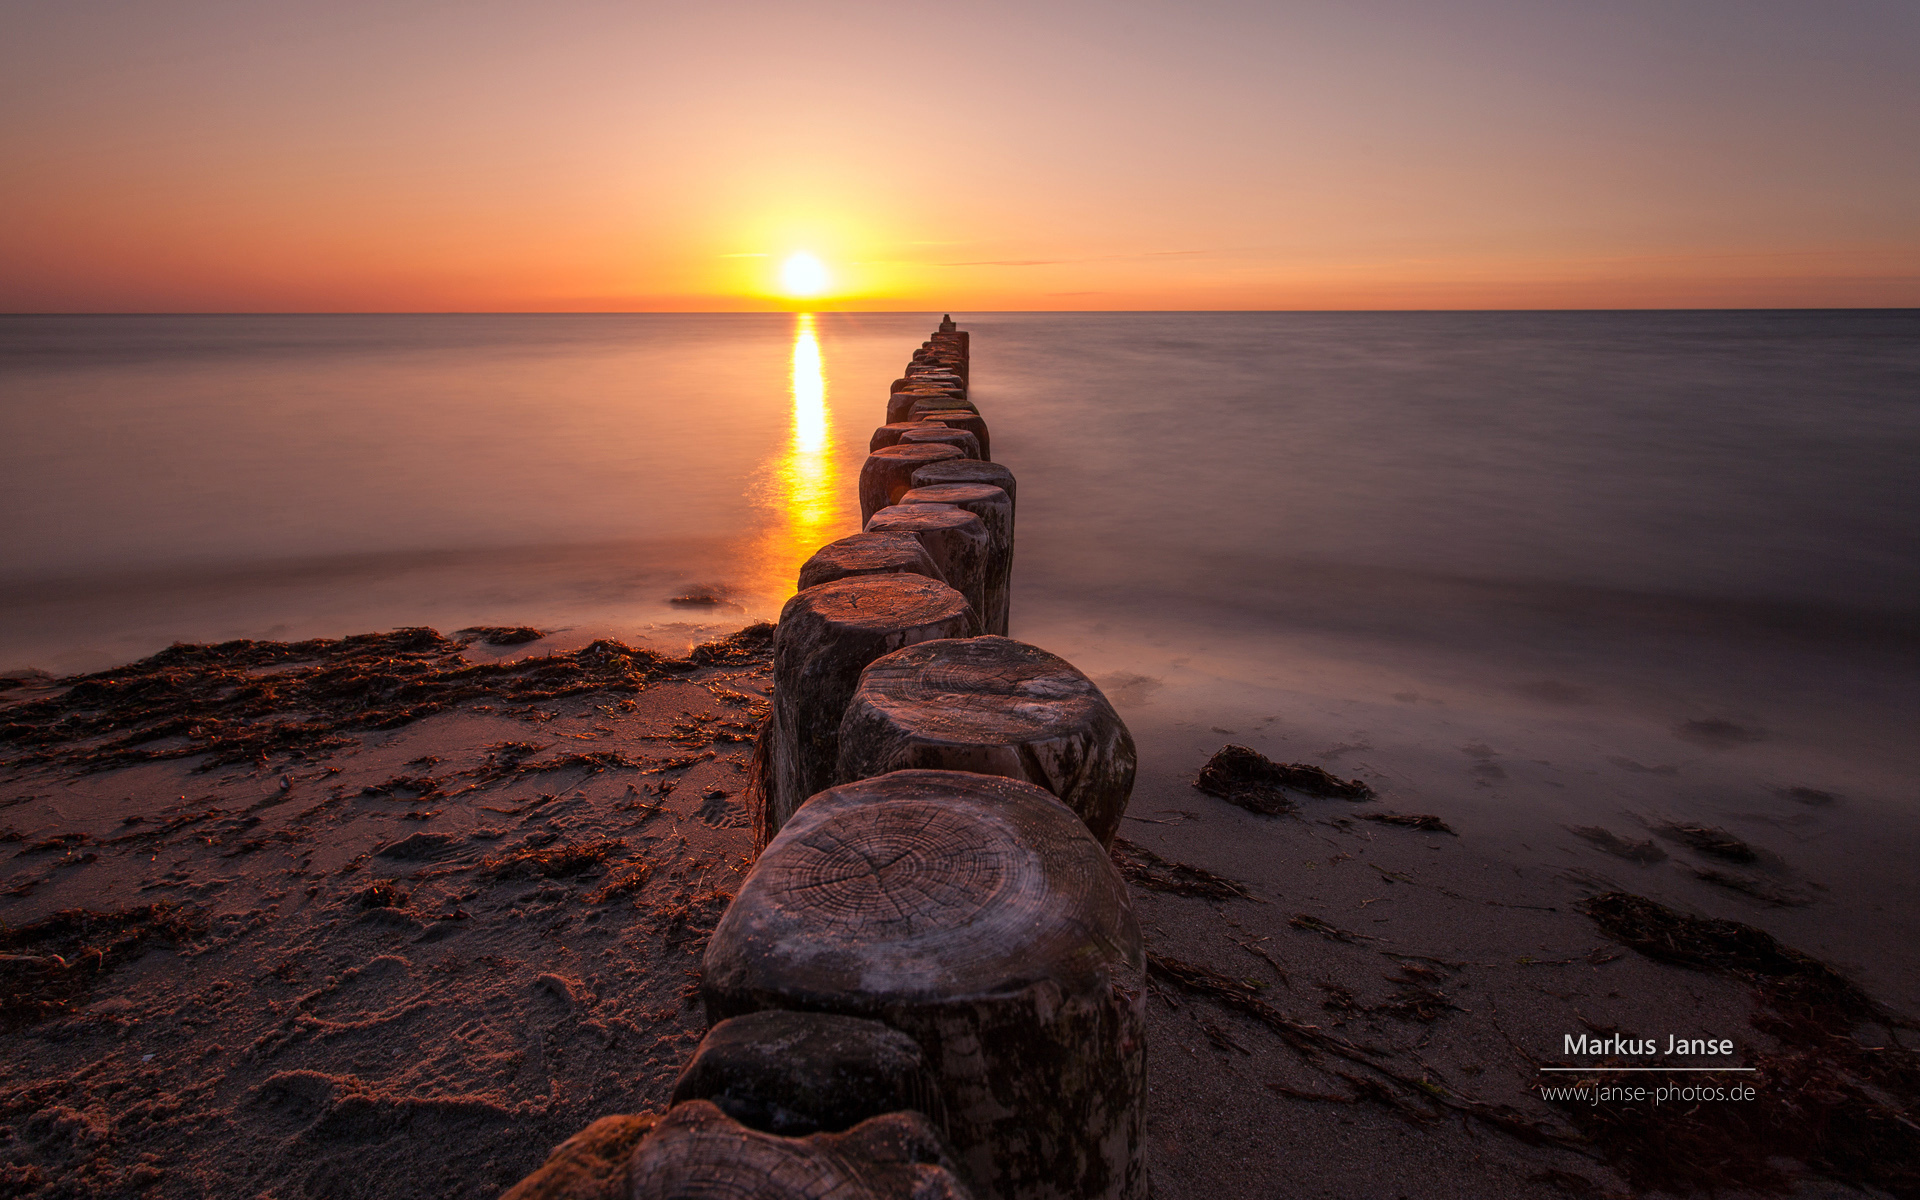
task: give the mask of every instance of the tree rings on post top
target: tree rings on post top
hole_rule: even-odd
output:
[[[979,629],[978,617],[963,595],[937,579],[909,573],[886,573],[843,578],[801,591],[784,606],[772,643],[774,689],[767,737],[767,793],[758,825],[768,836],[775,832],[806,797],[832,784],[840,719],[862,671],[870,661],[913,642],[967,635]]]
[[[982,519],[958,507],[942,504],[893,505],[877,511],[868,523],[868,532],[902,532],[917,537],[947,582],[965,596],[985,629],[986,613],[999,601],[990,588],[995,576],[994,566],[995,544]]]
[[[936,1130],[921,1113],[898,1112],[871,1119],[843,1133],[822,1133],[800,1138],[781,1137],[744,1127],[706,1100],[694,1100],[673,1107],[638,1144],[628,1162],[626,1188],[618,1194],[631,1200],[971,1200],[971,1195],[954,1174]]]
[[[711,937],[703,960],[702,991],[710,1021],[774,1007],[876,1018],[914,1038],[936,1071],[948,1142],[964,1181],[982,1198],[1144,1197],[1144,949],[1124,885],[1104,851],[1072,813],[1047,792],[1017,780],[959,772],[903,771],[834,787],[809,799],[761,855]]]
[[[905,532],[862,533],[839,539],[821,548],[801,567],[797,589],[801,591],[842,578],[865,575],[902,573],[922,575],[945,583],[945,579],[916,536]]]
[[[912,478],[913,487],[917,488],[949,483],[982,483],[1000,487],[1014,504],[1017,517],[1017,482],[1012,472],[1003,465],[984,461],[954,459],[935,463],[916,469]]]
[[[966,457],[977,460],[981,457],[978,439],[971,432],[937,424],[921,424],[919,428],[903,434],[899,440],[900,444],[920,444],[924,443],[952,445],[961,450]]]
[[[864,672],[840,723],[836,779],[853,780],[908,768],[959,770],[1026,780],[1050,791],[1076,813],[1103,845],[1111,843],[1135,780],[1136,754],[1132,737],[1114,709],[1092,681],[1063,659],[1030,645],[1002,637],[986,636],[972,639],[925,641],[873,661]]]
[[[957,447],[935,444],[889,445],[871,453],[862,468],[859,481],[862,527],[880,509],[896,503],[899,497],[912,487],[912,475],[915,469],[937,462],[965,457]]]

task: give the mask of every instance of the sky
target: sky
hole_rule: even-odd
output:
[[[1384,0],[910,4],[705,0],[702,4],[381,0],[0,0],[0,312],[1453,309],[1920,306],[1920,3],[1908,0]],[[801,252],[824,268],[824,292],[789,295],[781,271]]]

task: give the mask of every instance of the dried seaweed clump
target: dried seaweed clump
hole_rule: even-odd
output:
[[[1445,833],[1458,836],[1440,817],[1429,814],[1407,814],[1387,812],[1361,814],[1362,819],[1409,828],[1414,830]]]
[[[1574,827],[1573,832],[1605,852],[1642,865],[1646,865],[1663,861],[1667,858],[1666,852],[1650,839],[1635,841],[1623,838],[1602,827]]]
[[[481,873],[495,878],[510,879],[580,875],[600,866],[612,854],[625,849],[626,843],[619,839],[598,839],[580,843],[562,843],[536,847],[523,847],[498,856],[489,856],[481,863]]]
[[[1726,830],[1694,823],[1670,822],[1659,827],[1657,832],[1700,853],[1735,863],[1752,863],[1758,856],[1754,849]]]
[[[755,662],[768,654],[772,627],[763,623],[701,647],[678,659],[604,639],[575,651],[498,663],[468,663],[460,653],[467,644],[424,628],[291,643],[243,640],[210,645],[178,644],[147,659],[110,671],[61,679],[59,693],[0,707],[0,748],[13,748],[15,764],[60,761],[96,770],[153,760],[203,756],[202,769],[281,754],[297,757],[350,744],[349,731],[393,728],[463,703],[486,699],[525,704],[602,691],[638,692],[647,685],[708,666]]]
[[[491,646],[505,646],[518,645],[537,640],[545,636],[540,629],[525,626],[501,627],[482,626],[463,629],[456,633],[455,637],[468,641],[476,640]]]
[[[1778,1163],[1796,1159],[1817,1174],[1907,1199],[1920,1193],[1920,1055],[1900,1044],[1897,1031],[1914,1024],[1888,1012],[1837,971],[1754,928],[1734,921],[1691,917],[1642,897],[1616,891],[1592,897],[1583,907],[1607,935],[1654,959],[1739,979],[1753,987],[1756,1003],[1752,1024],[1778,1048],[1747,1053],[1742,1064],[1757,1069],[1736,1079],[1758,1093],[1753,1101],[1662,1105],[1569,1103],[1565,1114],[1639,1187],[1683,1194],[1734,1188],[1787,1191],[1795,1181]]]
[[[1289,790],[1316,796],[1355,800],[1372,799],[1373,791],[1362,781],[1339,779],[1318,766],[1294,763],[1276,763],[1249,747],[1227,745],[1210,758],[1194,781],[1194,787],[1251,811],[1268,815],[1281,815],[1294,811],[1295,805],[1285,793]]]
[[[150,942],[180,944],[194,940],[206,929],[203,921],[171,904],[157,903],[112,912],[82,909],[64,910],[27,925],[10,928],[0,924],[0,1029],[14,1030],[65,1009],[111,969],[138,956]]]
[[[1164,859],[1148,849],[1124,839],[1116,838],[1109,854],[1122,877],[1129,883],[1145,889],[1218,900],[1254,898],[1241,883],[1199,867]]]

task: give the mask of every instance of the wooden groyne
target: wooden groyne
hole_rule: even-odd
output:
[[[945,319],[890,390],[858,484],[864,530],[819,549],[807,562],[775,632],[772,711],[756,745],[752,791],[758,858],[708,942],[700,987],[710,1029],[676,1087],[667,1114],[602,1119],[563,1146],[506,1200],[680,1200],[750,1196],[802,1200],[1138,1200],[1149,1193],[1144,1160],[1144,948],[1126,889],[1107,853],[1135,779],[1135,750],[1128,730],[1097,687],[1067,661],[1008,635],[1017,489],[1011,471],[992,461],[988,424],[970,397],[970,338]]]

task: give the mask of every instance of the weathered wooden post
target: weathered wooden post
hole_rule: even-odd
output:
[[[703,961],[702,992],[710,1022],[775,1007],[875,1018],[915,1038],[935,1071],[942,1094],[945,1132],[961,1177],[984,1200],[1140,1200],[1148,1192],[1144,1160],[1144,950],[1126,889],[1102,847],[1071,812],[1045,791],[1020,781],[964,772],[904,771],[841,785],[810,798],[760,857],[710,939]]]
[[[752,1130],[732,1120],[720,1108],[702,1099],[679,1105],[659,1120],[634,1149],[621,1196],[630,1200],[970,1200],[970,1194],[953,1173],[933,1126],[918,1113],[896,1113],[874,1118],[846,1132],[787,1138]]]
[[[978,414],[978,408],[975,403],[962,397],[954,397],[943,394],[928,394],[916,391],[896,394],[896,398],[911,397],[913,402],[906,407],[909,419],[917,419],[926,413],[949,411],[962,411]]]
[[[904,375],[894,381],[889,388],[889,394],[895,394],[904,391],[922,390],[937,391],[962,397],[966,390],[965,380],[950,373],[946,376],[936,377],[923,374],[915,375]]]
[[[976,411],[955,409],[922,410],[916,417],[919,423],[940,423],[952,428],[965,430],[974,434],[979,443],[981,453],[978,457],[984,460],[991,460],[991,444],[986,422]]]
[[[919,575],[894,573],[843,578],[799,592],[783,608],[772,645],[774,688],[767,740],[767,794],[756,822],[763,845],[808,796],[831,784],[837,758],[840,718],[865,666],[878,657],[915,642],[969,635],[979,628],[976,614],[962,594],[938,580]]]
[[[846,1130],[870,1118],[900,1111],[914,1111],[938,1119],[941,1110],[936,1081],[917,1042],[878,1021],[842,1015],[765,1010],[723,1020],[709,1030],[676,1083],[669,1103],[710,1100],[735,1120],[751,1128],[788,1137]]]
[[[943,408],[948,405],[972,407],[958,389],[940,389],[927,386],[916,386],[891,393],[888,398],[886,411],[887,423],[895,423],[912,419],[912,411],[917,404],[938,402]]]
[[[1005,637],[986,636],[963,640],[928,640],[870,661],[847,705],[838,730],[836,779],[843,782],[910,768],[961,770],[1025,780],[1048,790],[1077,814],[1103,846],[1111,843],[1133,787],[1137,762],[1134,740],[1114,709],[1094,683],[1063,659],[1038,648]]]
[[[858,485],[863,529],[878,509],[897,503],[899,497],[912,487],[911,476],[915,469],[940,461],[965,458],[957,447],[933,444],[887,446],[872,452],[862,467]]]
[[[905,532],[861,533],[839,539],[821,548],[800,569],[797,590],[802,591],[839,579],[856,576],[901,573],[921,575],[944,582],[945,578],[915,535]]]
[[[1002,488],[1014,504],[1017,517],[1017,482],[1012,472],[1003,465],[991,462],[960,459],[953,459],[930,464],[916,469],[911,477],[914,488],[950,483],[983,483]]]
[[[870,438],[870,452],[898,443],[902,434],[921,427],[923,423],[916,420],[906,420],[877,427]]]
[[[914,489],[903,495],[900,507],[921,504],[951,505],[978,516],[986,527],[991,542],[983,598],[984,608],[979,611],[985,633],[1006,636],[1010,611],[1010,584],[1013,555],[1013,508],[1011,498],[998,486],[975,483],[953,483]]]
[[[919,428],[902,434],[897,444],[921,444],[925,443],[954,445],[967,457],[973,459],[981,458],[979,440],[970,432],[937,423],[929,424],[921,423]]]
[[[894,505],[877,511],[867,525],[868,532],[903,532],[917,537],[949,585],[964,595],[984,627],[984,614],[994,599],[988,588],[993,574],[994,542],[981,518],[954,506],[939,504]]]

